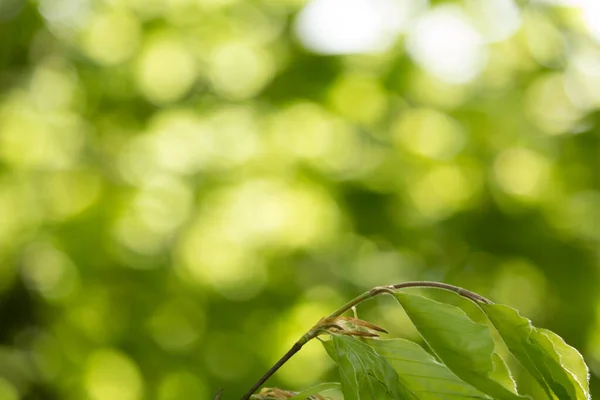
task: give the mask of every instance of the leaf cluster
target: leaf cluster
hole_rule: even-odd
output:
[[[532,398],[519,391],[507,362],[508,357],[516,359],[526,373],[531,375],[540,387],[540,395],[534,400],[590,400],[588,369],[580,353],[551,331],[534,327],[530,321],[508,306],[484,302],[476,302],[489,321],[487,325],[476,322],[459,307],[413,294],[397,292],[392,294],[403,308],[429,348],[429,352],[415,342],[403,339],[381,339],[374,333],[383,331],[380,327],[354,319],[341,319],[347,324],[354,322],[353,326],[342,329],[330,319],[323,320],[328,327],[336,326],[329,330],[329,340],[322,340],[325,349],[338,368],[340,382],[322,384],[303,392],[278,395],[270,389],[272,397],[257,395],[254,399],[322,399],[317,394],[337,388],[342,392],[345,400],[464,400],[471,399],[508,400],[524,400]],[[510,354],[501,351],[506,346]]]

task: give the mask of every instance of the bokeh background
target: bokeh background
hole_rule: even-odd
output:
[[[596,0],[563,2],[495,0],[433,1],[401,0],[0,0],[0,400],[53,399],[127,400],[209,399],[218,387],[226,387],[225,398],[238,398],[311,325],[347,300],[376,285],[419,279],[437,280],[459,285],[519,309],[537,324],[556,331],[584,354],[591,369],[592,393],[600,391],[600,4]],[[288,389],[300,389],[335,376],[320,343],[310,343],[268,383]],[[364,305],[358,314],[404,337],[417,338],[414,330],[393,300],[381,298]]]

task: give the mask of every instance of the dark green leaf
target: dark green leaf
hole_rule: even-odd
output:
[[[515,400],[528,398],[517,394],[514,383],[507,373],[507,369],[500,356],[495,353],[495,344],[491,335],[490,328],[486,325],[475,323],[459,308],[419,296],[405,293],[395,293],[396,297],[421,335],[444,364],[461,379],[483,392],[499,400]],[[505,387],[508,381],[510,387]]]

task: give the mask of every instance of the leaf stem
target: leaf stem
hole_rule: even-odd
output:
[[[297,341],[288,352],[277,361],[249,390],[240,400],[249,400],[252,395],[284,364],[295,354],[309,341],[317,336],[322,331],[321,321],[331,318],[339,317],[353,307],[378,295],[384,293],[392,294],[396,291],[401,289],[414,287],[423,288],[436,288],[451,291],[476,303],[480,303],[493,304],[490,300],[476,293],[459,287],[444,283],[429,281],[412,281],[392,285],[375,287],[353,299],[336,310],[327,317],[322,319]]]

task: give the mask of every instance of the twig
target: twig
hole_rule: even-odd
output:
[[[426,281],[412,281],[386,286],[378,286],[364,293],[345,304],[331,314],[320,321],[296,342],[289,351],[266,372],[240,400],[249,400],[252,395],[284,364],[295,354],[309,341],[315,337],[322,331],[323,327],[320,323],[331,318],[339,317],[344,313],[357,305],[378,295],[383,293],[394,294],[394,292],[401,289],[414,287],[425,288],[436,288],[451,291],[476,303],[483,303],[490,304],[493,302],[478,294],[462,288],[448,284],[438,282]]]

